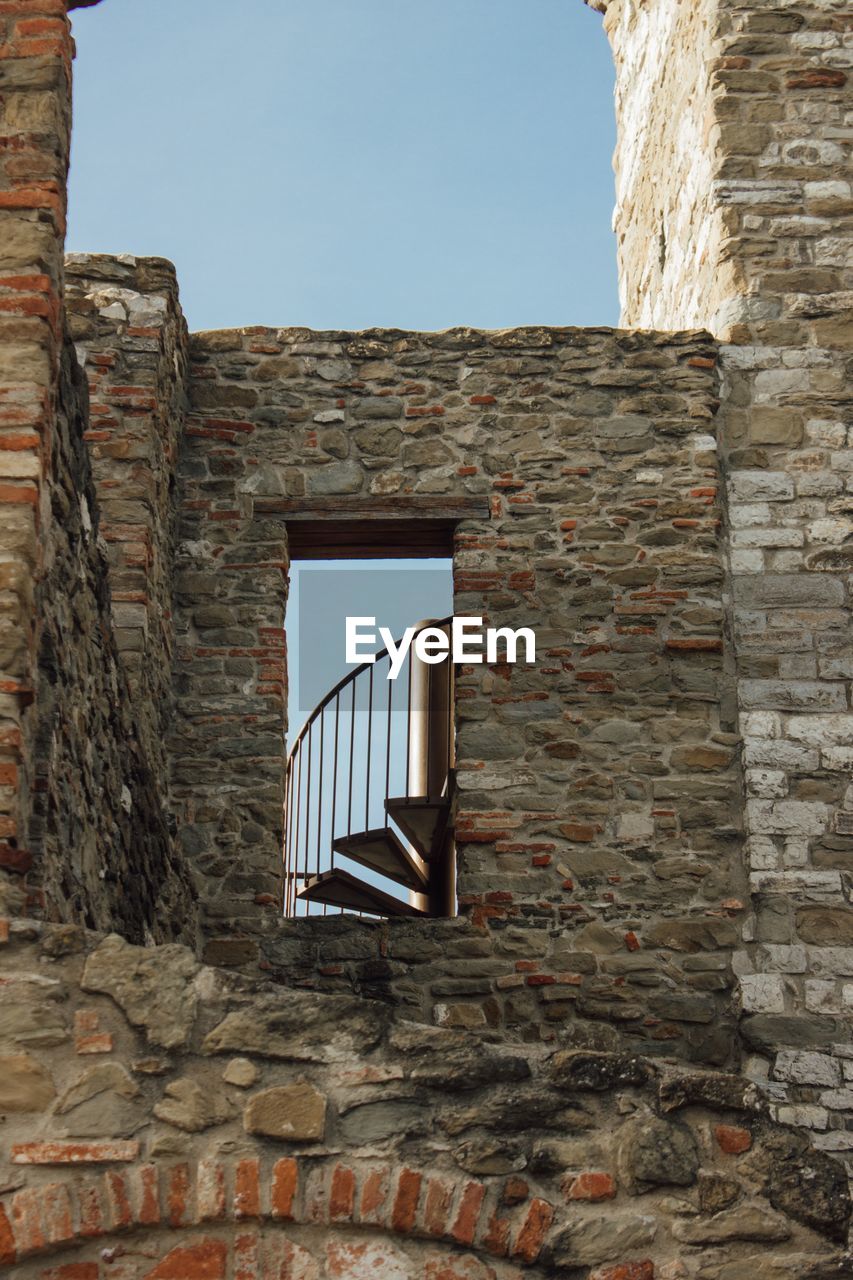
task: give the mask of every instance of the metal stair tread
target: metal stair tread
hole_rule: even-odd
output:
[[[387,826],[366,831],[353,833],[335,839],[332,846],[334,851],[416,892],[423,892],[429,879],[414,860],[393,829]]]
[[[340,868],[334,868],[309,879],[297,896],[300,900],[321,903],[346,910],[361,911],[384,916],[414,917],[420,918],[426,913],[404,901],[395,898],[379,889],[364,882]]]

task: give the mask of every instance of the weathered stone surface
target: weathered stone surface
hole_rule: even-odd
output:
[[[223,1073],[223,1080],[228,1084],[241,1088],[248,1088],[257,1082],[260,1074],[256,1065],[246,1058],[234,1058],[226,1067]]]
[[[262,997],[244,1010],[230,1013],[204,1038],[203,1051],[210,1054],[242,1052],[265,1058],[298,1061],[322,1061],[347,1058],[356,1052],[363,1052],[373,1047],[383,1035],[389,1022],[388,1010],[374,1002],[360,1001],[346,997],[318,995],[295,991],[283,991],[277,997]]]
[[[150,1043],[166,1048],[186,1047],[192,1032],[198,1006],[198,997],[193,981],[199,970],[190,952],[181,946],[164,947],[153,951],[129,945],[116,935],[110,935],[88,958],[83,974],[82,985],[84,990],[109,994],[121,1008],[132,1025],[144,1028]]]
[[[847,1179],[842,1168],[837,1162],[821,1152],[811,1149],[807,1135],[793,1130],[776,1130],[766,1134],[764,1140],[748,1158],[749,1168],[764,1180],[767,1196],[774,1208],[832,1240],[842,1241],[846,1239],[851,1216],[851,1199]]]
[[[737,937],[736,927],[730,920],[697,919],[667,920],[653,924],[646,932],[646,938],[649,945],[663,947],[681,952],[694,953],[703,950],[715,951],[731,949],[735,944]]]
[[[796,912],[796,928],[798,937],[804,942],[820,946],[853,946],[853,910],[841,907],[803,907]]]
[[[480,1176],[504,1175],[519,1172],[527,1166],[527,1158],[519,1145],[494,1139],[473,1139],[462,1144],[452,1152],[454,1159],[459,1166],[468,1172]]]
[[[668,1185],[689,1186],[695,1181],[699,1166],[699,1156],[695,1136],[684,1126],[649,1117],[630,1122],[620,1131],[618,1139],[618,1164],[620,1175],[627,1189],[633,1194],[639,1194],[655,1187]]]
[[[67,1018],[61,1006],[53,999],[44,999],[44,994],[36,989],[30,1001],[26,1002],[6,998],[0,1005],[0,1044],[44,1049],[60,1045],[69,1039]]]
[[[651,1079],[651,1070],[648,1063],[640,1059],[618,1054],[594,1053],[582,1050],[565,1050],[553,1055],[549,1062],[549,1074],[552,1081],[558,1088],[580,1091],[602,1091],[629,1085],[640,1085]]]
[[[291,1085],[270,1088],[252,1096],[249,1100],[244,1112],[244,1125],[247,1132],[279,1141],[297,1142],[322,1140],[325,1131],[326,1115],[326,1097],[309,1084],[300,1083]]]
[[[487,1085],[523,1080],[530,1076],[530,1066],[525,1058],[499,1052],[477,1039],[439,1028],[428,1028],[404,1025],[395,1028],[390,1037],[390,1045],[415,1059],[406,1072],[414,1082],[458,1090],[476,1089]]]
[[[184,1077],[166,1084],[165,1096],[154,1108],[154,1115],[165,1122],[186,1132],[195,1133],[225,1122],[235,1113],[235,1109],[228,1099],[208,1081],[198,1081],[188,1077]]]
[[[743,1019],[740,1025],[740,1031],[747,1045],[760,1051],[779,1050],[787,1046],[801,1048],[818,1047],[830,1043],[838,1025],[833,1019],[814,1015],[787,1015],[755,1014]]]
[[[557,1266],[567,1268],[612,1261],[632,1256],[642,1256],[654,1242],[657,1231],[657,1222],[653,1215],[624,1215],[602,1214],[578,1223],[562,1233],[554,1243],[550,1251]]]
[[[673,1234],[677,1240],[692,1245],[725,1243],[740,1240],[772,1243],[790,1239],[791,1229],[786,1219],[774,1213],[765,1205],[744,1205],[720,1213],[703,1222],[676,1222],[673,1227]]]
[[[51,1076],[43,1065],[27,1053],[0,1056],[0,1112],[16,1113],[41,1112],[49,1106],[55,1097],[55,1090]]]
[[[740,1184],[734,1180],[707,1174],[700,1174],[698,1181],[699,1207],[704,1214],[715,1214],[729,1207],[740,1198],[742,1191]]]
[[[65,1090],[57,1101],[54,1114],[65,1117],[64,1128],[69,1137],[129,1137],[150,1121],[147,1109],[140,1099],[141,1090],[125,1068],[119,1063],[109,1062],[99,1064],[83,1072],[78,1079]]]
[[[659,1094],[662,1107],[667,1111],[694,1105],[707,1105],[717,1108],[758,1113],[766,1110],[766,1102],[757,1086],[739,1076],[722,1073],[706,1073],[697,1071],[689,1074],[667,1073],[660,1083]]]

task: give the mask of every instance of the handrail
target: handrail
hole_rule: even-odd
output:
[[[288,753],[287,760],[288,765],[311,724],[325,707],[352,681],[389,655],[389,649],[385,648],[344,676],[323,698],[313,709],[303,724]],[[437,627],[444,626],[453,621],[453,614],[445,618],[437,620],[431,624]],[[400,641],[395,641],[396,646]]]
[[[404,835],[401,845],[392,825],[401,821],[389,804],[407,803],[417,795],[442,795],[452,756],[452,654],[447,654],[447,674],[442,676],[433,663],[421,663],[410,646],[401,663],[409,665],[402,696],[395,700],[395,681],[377,679],[377,663],[392,662],[391,651],[396,641],[349,671],[324,695],[304,721],[286,757],[283,872],[284,914],[311,914],[311,895],[322,876],[337,871],[346,878],[349,874],[338,860],[359,862],[371,872],[365,886],[363,869],[359,872],[362,888],[373,886],[375,905],[364,908],[382,915],[398,901],[381,888],[387,878],[408,887],[415,895],[408,905],[414,904],[428,878],[422,852],[423,834]],[[420,623],[416,630],[434,626],[449,631],[453,616]],[[369,855],[358,842],[366,840],[374,850]],[[391,862],[382,858],[390,846]]]

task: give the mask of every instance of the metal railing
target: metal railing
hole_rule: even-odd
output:
[[[327,914],[327,905],[308,901],[299,895],[314,877],[340,866],[404,902],[399,885],[351,863],[333,844],[340,838],[394,825],[385,807],[390,798],[440,797],[449,794],[454,747],[453,681],[450,655],[440,664],[425,664],[415,656],[413,641],[396,679],[387,678],[392,658],[387,648],[346,675],[324,696],[305,721],[289,752],[285,778],[283,907],[285,916]],[[417,623],[417,633],[427,627],[449,629],[452,618]],[[419,852],[400,836],[417,858]]]

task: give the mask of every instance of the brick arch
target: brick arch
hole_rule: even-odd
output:
[[[308,1244],[294,1240],[282,1227],[274,1227],[229,1233],[196,1233],[176,1245],[165,1245],[165,1252],[145,1246],[106,1248],[96,1260],[63,1263],[54,1260],[34,1273],[41,1280],[154,1280],[282,1280],[418,1280],[519,1280],[521,1273],[513,1266],[497,1265],[500,1270],[469,1253],[454,1253],[445,1248],[429,1247],[414,1258],[386,1236],[364,1240],[342,1239],[336,1231]]]
[[[549,1201],[531,1196],[520,1178],[491,1187],[475,1179],[386,1164],[291,1156],[268,1161],[252,1156],[224,1160],[213,1155],[194,1162],[133,1163],[135,1143],[113,1143],[102,1155],[112,1160],[128,1159],[128,1166],[29,1187],[0,1202],[0,1264],[34,1262],[30,1273],[39,1280],[200,1280],[233,1274],[243,1280],[279,1275],[272,1262],[306,1245],[287,1236],[288,1229],[333,1228],[324,1262],[331,1276],[361,1275],[371,1250],[394,1259],[402,1280],[405,1257],[392,1241],[427,1244],[434,1280],[511,1280],[536,1263],[557,1215]],[[156,1236],[135,1271],[110,1269],[129,1249],[125,1241]],[[100,1261],[62,1261],[84,1246],[96,1247]],[[79,1144],[79,1159],[91,1159],[93,1152]],[[42,1272],[35,1261],[57,1255]],[[282,1259],[279,1273],[291,1279]],[[74,1144],[28,1144],[37,1148]],[[345,1238],[331,1247],[339,1231]],[[292,1280],[302,1280],[297,1267]]]

